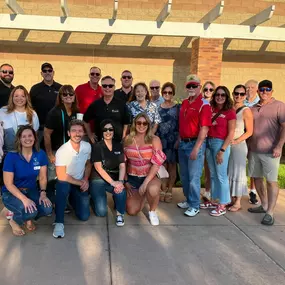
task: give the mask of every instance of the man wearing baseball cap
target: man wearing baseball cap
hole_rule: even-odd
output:
[[[265,225],[274,225],[274,219],[273,215],[279,192],[277,180],[278,180],[278,171],[280,163],[280,158],[282,154],[282,150],[285,140],[285,105],[283,102],[276,100],[272,97],[273,91],[272,81],[264,80],[258,84],[258,92],[260,99],[259,103],[251,107],[254,119],[254,125],[253,134],[249,140],[249,176],[254,178],[255,186],[261,201],[261,205],[247,210],[252,213],[265,213],[261,223]],[[265,176],[266,182],[266,189],[263,180]]]
[[[187,76],[185,85],[188,98],[183,101],[181,107],[179,117],[179,130],[180,142],[178,152],[179,156],[180,172],[184,196],[185,196],[186,200],[177,204],[177,206],[183,209],[187,209],[184,214],[190,217],[194,217],[199,213],[200,199],[200,190],[201,186],[200,179],[202,174],[202,170],[204,162],[205,145],[205,141],[210,125],[211,127],[211,116],[212,114],[209,102],[204,99],[201,93],[201,85],[200,80],[197,75],[191,74]]]

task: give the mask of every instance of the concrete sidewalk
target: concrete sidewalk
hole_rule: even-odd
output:
[[[239,284],[258,285],[285,285],[285,190],[281,192],[276,210],[275,225],[271,227],[267,227],[260,224],[262,214],[251,214],[246,211],[250,205],[247,200],[243,200],[243,210],[236,213],[228,213],[224,216],[216,218],[209,215],[207,210],[202,210],[195,218],[190,218],[183,215],[183,211],[176,207],[176,203],[182,199],[181,189],[175,189],[174,194],[174,201],[170,204],[161,203],[158,210],[160,221],[160,226],[152,228],[147,218],[147,209],[136,217],[126,216],[126,225],[122,228],[118,228],[114,223],[114,214],[110,209],[108,218],[98,218],[92,214],[88,222],[80,222],[75,219],[72,214],[66,215],[65,230],[66,238],[57,240],[52,237],[52,226],[53,218],[43,218],[38,223],[36,232],[28,234],[24,237],[14,237],[6,220],[2,215],[0,222],[0,258],[1,262],[0,273],[0,285],[131,285],[135,284],[144,285],[207,285],[235,285]],[[111,198],[109,204],[112,209]]]

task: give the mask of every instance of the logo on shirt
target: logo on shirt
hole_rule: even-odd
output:
[[[120,111],[118,110],[112,110],[112,113],[118,113]]]
[[[40,163],[39,162],[36,156],[35,158],[34,156],[33,161],[33,166],[39,166]]]
[[[114,151],[115,156],[116,155],[120,155],[122,153],[120,151],[116,151],[118,152]]]

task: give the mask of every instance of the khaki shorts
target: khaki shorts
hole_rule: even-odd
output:
[[[273,157],[272,154],[263,154],[252,152],[249,153],[248,168],[248,173],[249,177],[258,178],[265,177],[267,181],[272,182],[277,182],[278,180],[278,171],[280,163],[280,157],[276,158]]]

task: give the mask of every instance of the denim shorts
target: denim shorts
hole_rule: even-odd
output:
[[[146,177],[140,177],[136,176],[128,175],[128,179],[127,182],[131,184],[131,185],[134,190],[138,190],[143,183]]]

